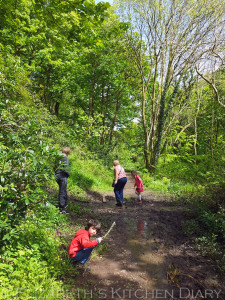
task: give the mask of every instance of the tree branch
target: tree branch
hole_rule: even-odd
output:
[[[220,100],[218,91],[214,83],[209,80],[202,74],[201,74],[197,68],[196,66],[196,71],[198,75],[210,85],[213,89],[215,93],[216,98],[218,102],[221,106],[225,108],[225,104],[223,104]]]

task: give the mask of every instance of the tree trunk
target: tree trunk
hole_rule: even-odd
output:
[[[105,87],[103,82],[102,87],[102,91],[101,96],[102,94],[101,101],[102,99],[101,104],[101,109],[103,117],[102,118],[102,128],[103,128],[100,139],[100,144],[103,145],[105,140],[104,136],[105,120]],[[108,99],[108,93],[109,87],[107,90],[107,96],[106,96]]]
[[[109,144],[113,143],[112,142],[113,135],[114,131],[114,129],[116,122],[117,117],[119,110],[119,97],[117,97],[116,104],[115,112],[114,115],[110,129],[110,135]]]
[[[95,82],[95,75],[93,72],[92,77],[91,84],[91,88],[89,96],[89,111],[88,116],[89,114],[89,119],[87,125],[86,134],[89,135],[91,134],[90,129],[92,121],[90,120],[93,118],[94,102],[94,98]]]
[[[49,66],[47,70],[47,73],[46,84],[44,88],[43,102],[50,108],[49,105],[49,92],[50,82],[51,66]]]
[[[54,108],[56,116],[58,117],[59,115],[59,109],[60,103],[58,102],[55,103],[55,108]]]
[[[197,118],[200,110],[200,106],[202,91],[202,87],[201,89],[201,93],[199,96],[199,87],[198,85],[199,81],[197,81],[197,91],[198,105],[194,120],[195,133],[195,137],[194,146],[195,156],[197,156],[197,147],[198,131],[198,127]],[[195,157],[195,161],[196,163],[196,159]]]
[[[165,109],[165,105],[167,92],[169,88],[170,84],[171,70],[172,65],[172,61],[171,59],[168,63],[167,74],[165,82],[162,96],[160,100],[160,107],[158,120],[157,125],[157,131],[156,133],[157,139],[155,143],[153,151],[153,155],[151,157],[151,171],[154,171],[156,166],[157,165],[160,153],[160,149],[162,140],[162,136],[165,119],[165,114],[164,116]]]

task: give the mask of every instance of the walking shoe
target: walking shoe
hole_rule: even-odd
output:
[[[91,272],[91,268],[90,263],[88,260],[85,264],[85,271],[90,272]]]
[[[122,203],[118,202],[117,201],[116,206],[122,207]]]
[[[75,267],[77,271],[84,271],[85,269],[84,264],[82,264],[78,261],[72,261],[73,266]]]
[[[69,214],[66,210],[62,210],[61,212],[60,210],[60,213],[65,214]]]

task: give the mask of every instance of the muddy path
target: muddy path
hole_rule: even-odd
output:
[[[132,187],[133,183],[131,179],[124,192],[126,203],[122,209],[115,206],[115,199],[112,193],[104,194],[105,203],[100,195],[88,193],[92,201],[88,204],[89,210],[82,218],[87,221],[89,217],[98,219],[103,223],[102,236],[115,220],[116,225],[110,234],[104,242],[107,248],[100,258],[91,259],[91,273],[77,274],[74,278],[75,285],[84,289],[85,293],[84,298],[91,299],[212,299],[225,299],[223,278],[219,276],[214,263],[200,254],[195,248],[192,241],[187,239],[182,232],[183,221],[188,220],[187,207],[176,204],[166,197],[157,196],[149,192],[143,192],[143,203],[138,205],[136,196]]]

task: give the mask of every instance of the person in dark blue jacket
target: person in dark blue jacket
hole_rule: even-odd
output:
[[[68,206],[67,187],[67,179],[70,175],[69,170],[69,162],[68,157],[70,153],[70,148],[68,147],[63,147],[62,152],[62,157],[60,160],[59,168],[55,171],[56,180],[59,186],[59,209],[61,213],[67,213],[66,210],[67,204]]]

